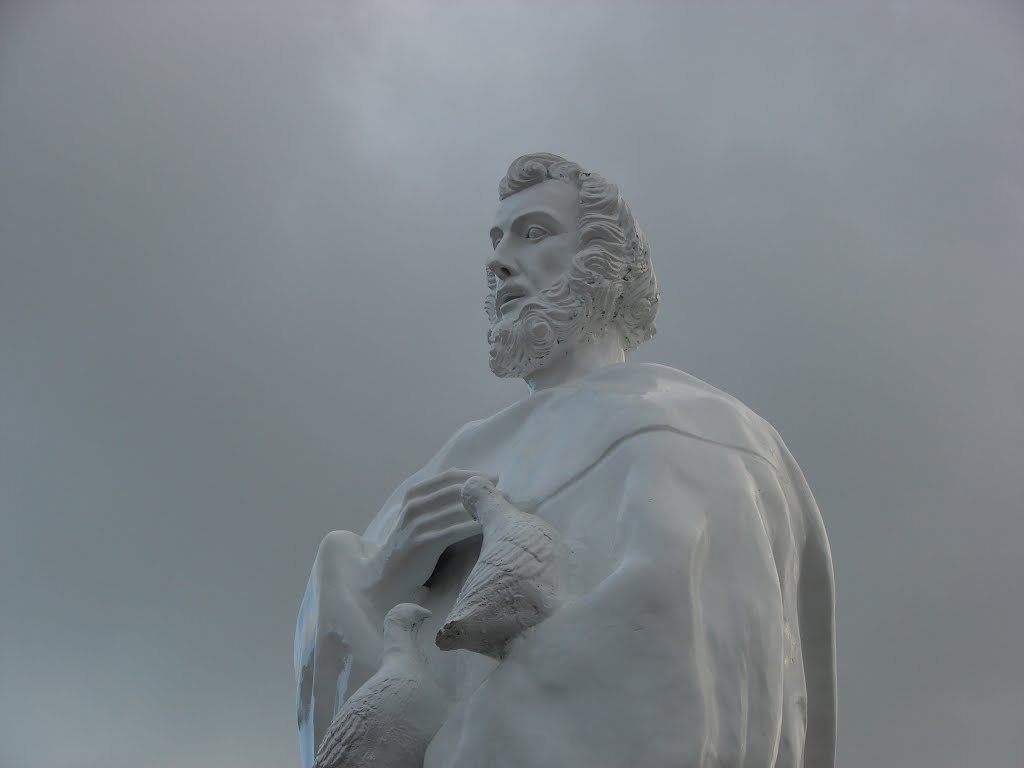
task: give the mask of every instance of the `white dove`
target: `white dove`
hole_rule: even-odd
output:
[[[334,718],[317,751],[313,768],[421,768],[426,748],[445,720],[450,701],[435,680],[416,644],[416,629],[432,612],[413,603],[402,603],[391,609],[385,617],[383,632],[386,641],[380,669],[345,702]]]
[[[550,525],[535,515],[521,511],[505,499],[488,479],[478,476],[466,481],[462,488],[462,499],[467,512],[481,523],[483,538],[478,561],[468,576],[444,625],[435,638],[436,645],[443,650],[465,649],[501,660],[506,655],[508,642],[547,618],[559,604],[556,554],[558,547],[558,534]]]

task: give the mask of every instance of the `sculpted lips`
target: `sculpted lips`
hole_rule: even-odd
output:
[[[514,286],[505,286],[497,291],[495,305],[499,311],[512,302],[526,295],[525,289]]]

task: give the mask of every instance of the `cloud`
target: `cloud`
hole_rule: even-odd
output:
[[[555,150],[617,181],[648,232],[664,297],[658,337],[636,356],[686,369],[740,397],[778,426],[814,487],[831,535],[839,587],[840,761],[845,765],[1010,765],[1024,753],[1015,722],[1024,686],[1012,641],[1024,628],[1013,612],[1022,526],[1015,483],[1024,432],[1020,245],[1024,231],[1020,14],[1015,5],[903,3],[874,8],[774,4],[506,5],[122,3],[6,5],[0,19],[0,471],[0,762],[21,767],[158,766],[296,765],[290,642],[295,613],[319,538],[331,528],[361,529],[400,480],[420,466],[458,426],[522,395],[520,384],[492,380],[485,363],[482,268],[499,175],[522,151]]]

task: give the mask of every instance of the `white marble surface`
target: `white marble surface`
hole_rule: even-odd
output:
[[[834,761],[835,726],[834,593],[830,555],[821,518],[803,476],[774,429],[735,399],[680,371],[658,365],[625,363],[625,353],[652,334],[658,293],[645,240],[614,186],[550,155],[515,162],[503,183],[487,266],[493,371],[526,380],[530,395],[489,418],[465,425],[422,469],[397,488],[363,535],[338,531],[325,538],[317,554],[297,624],[295,652],[303,766],[348,700],[365,695],[364,684],[382,669],[384,614],[406,600],[432,611],[415,638],[422,663],[453,704],[426,750],[423,766],[759,766],[828,768]],[[500,623],[501,612],[486,613],[487,595],[522,596],[521,584],[537,577],[550,597],[535,619],[502,628],[500,642],[444,651],[433,642],[468,583],[473,587],[478,633]],[[489,502],[505,521],[537,517],[537,530],[516,522],[496,535],[505,545],[493,555],[486,519],[470,516],[494,484]],[[393,706],[383,718],[397,721],[423,716]],[[550,532],[552,547],[537,547],[536,530]],[[388,761],[395,768],[419,763],[418,757]],[[511,611],[522,610],[531,600],[511,601]],[[533,560],[508,557],[517,548]]]

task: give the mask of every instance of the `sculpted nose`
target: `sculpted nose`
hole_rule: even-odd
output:
[[[493,253],[493,257],[488,260],[487,267],[491,272],[501,280],[506,280],[518,274],[518,270],[513,259],[511,259],[500,243]]]

